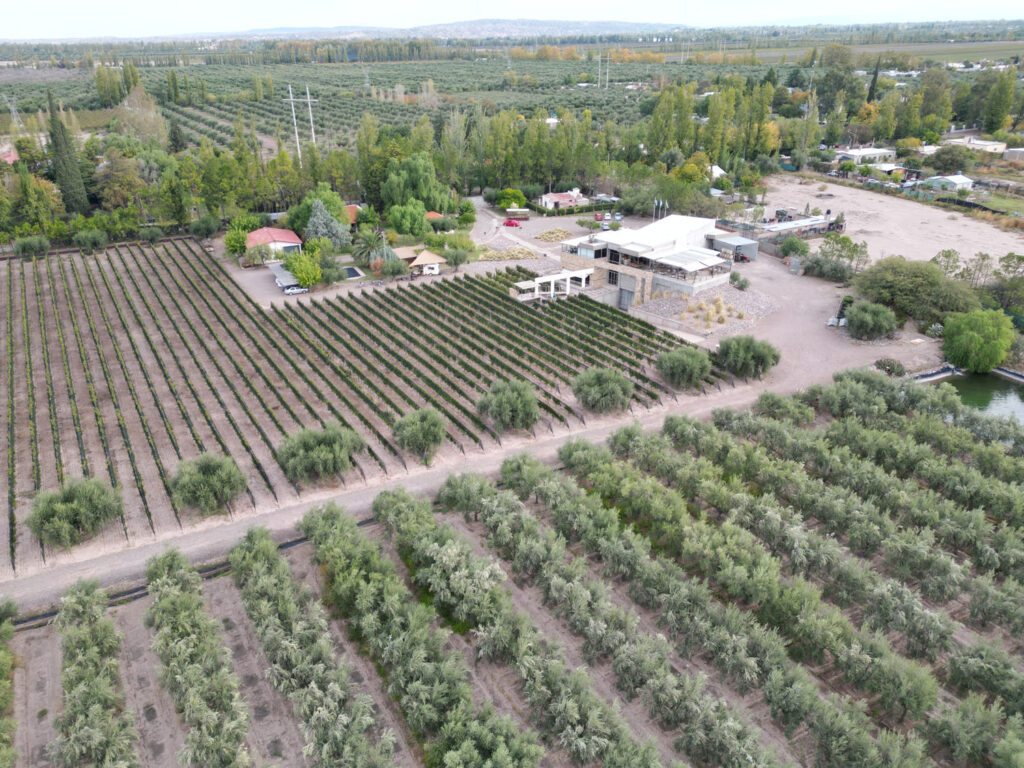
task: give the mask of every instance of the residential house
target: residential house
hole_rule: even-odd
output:
[[[248,233],[246,240],[246,249],[261,245],[267,246],[272,253],[287,253],[301,250],[302,241],[297,234],[289,230],[272,227],[264,227]]]
[[[926,186],[950,191],[971,190],[973,187],[973,181],[969,178],[961,174],[951,174],[953,175],[932,176],[920,183]]]
[[[554,193],[548,193],[540,197],[538,202],[540,206],[549,210],[558,210],[562,208],[584,206],[590,204],[590,199],[583,195],[579,188],[574,188],[568,192]]]

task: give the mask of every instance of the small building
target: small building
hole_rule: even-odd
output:
[[[438,212],[434,211],[429,211],[425,214],[425,218],[430,221],[435,220],[439,220],[445,217],[444,215]]]
[[[344,207],[347,214],[348,214],[350,227],[355,227],[357,216],[362,206],[355,204],[349,204]]]
[[[752,261],[756,259],[759,245],[757,241],[737,235],[730,235],[726,236],[715,236],[712,240],[712,248],[722,254],[726,255],[734,261]]]
[[[14,148],[11,148],[10,150],[4,153],[0,154],[0,162],[3,162],[13,166],[19,159],[18,151]]]
[[[248,233],[246,240],[246,247],[250,248],[261,245],[265,245],[274,253],[287,253],[301,250],[302,241],[297,234],[289,230],[272,227],[264,227]]]
[[[1003,159],[1010,161],[1024,161],[1024,148],[1012,148],[1006,150],[1003,154]]]
[[[896,151],[893,149],[878,147],[862,147],[860,148],[850,148],[838,150],[836,154],[836,158],[838,162],[853,162],[858,165],[886,162],[896,157]]]
[[[540,206],[549,210],[558,210],[564,208],[568,208],[589,205],[591,200],[583,195],[578,187],[567,192],[555,193],[548,193],[540,197],[538,201]]]
[[[271,263],[267,265],[275,279],[275,284],[283,290],[292,287],[298,287],[299,283],[298,279],[280,263]]]
[[[934,176],[924,180],[922,184],[934,188],[953,191],[967,190],[968,191],[973,188],[973,180],[961,174],[951,174],[953,175]]]
[[[440,273],[440,267],[448,262],[445,258],[428,250],[422,250],[417,253],[413,247],[399,247],[394,250],[399,259],[405,262],[413,274],[436,275]]]
[[[675,215],[670,215],[639,229],[624,228],[617,231],[602,231],[561,242],[563,269],[574,271],[590,268],[595,269],[589,284],[596,288],[618,288],[615,302],[621,310],[650,301],[655,292],[681,295],[692,295],[711,287],[727,283],[732,267],[732,260],[722,258],[714,248],[714,241],[729,234],[716,228],[714,219]],[[749,249],[750,245],[742,243],[742,247]]]
[[[984,140],[974,136],[966,136],[945,140],[941,143],[944,145],[956,145],[963,146],[971,150],[993,154],[1001,154],[1007,150],[1007,142],[988,140]]]

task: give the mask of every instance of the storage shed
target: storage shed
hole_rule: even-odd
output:
[[[735,256],[740,256],[740,260],[746,259],[752,261],[757,258],[758,246],[758,242],[738,235],[731,235],[727,236],[716,236],[712,243],[714,250],[724,254],[728,254],[736,260]]]

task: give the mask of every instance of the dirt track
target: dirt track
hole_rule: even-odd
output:
[[[765,211],[793,207],[802,212],[806,205],[845,214],[848,234],[854,241],[867,241],[872,260],[900,254],[910,260],[929,260],[941,250],[953,248],[966,258],[983,251],[997,258],[1011,252],[1024,254],[1024,235],[1005,231],[960,213],[899,197],[817,180],[813,182],[791,175],[774,175],[769,181]]]

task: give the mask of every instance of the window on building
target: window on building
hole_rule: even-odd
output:
[[[608,270],[608,279],[607,281],[609,285],[618,285],[619,272],[612,270]]]
[[[609,250],[609,263],[620,264],[620,256],[619,252],[613,250]]]

